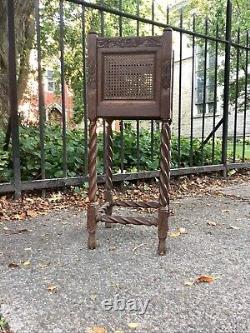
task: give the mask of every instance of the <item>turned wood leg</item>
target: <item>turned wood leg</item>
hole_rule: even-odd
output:
[[[105,187],[104,198],[106,202],[110,202],[112,204],[113,200],[112,191],[113,186],[112,181],[112,165],[113,157],[112,136],[112,120],[107,120],[106,141],[106,148],[105,146],[106,157],[105,162],[106,160],[105,167]],[[110,205],[110,206],[106,212],[106,214],[111,216],[112,214],[112,205]],[[106,228],[111,228],[111,223],[106,222],[105,225]]]
[[[158,237],[159,241],[158,248],[158,255],[166,255],[166,240],[167,234],[169,227],[168,223],[169,213],[169,199],[170,177],[170,120],[162,120],[161,143],[161,150],[160,173],[160,180],[159,184],[160,196],[159,198],[160,206],[158,213]]]
[[[96,249],[96,215],[97,205],[96,201],[97,183],[96,159],[97,151],[96,152],[97,147],[97,132],[96,134],[97,125],[96,118],[95,120],[91,120],[89,130],[89,143],[88,162],[89,184],[88,195],[89,199],[89,203],[87,213],[87,219],[88,241],[88,249]]]

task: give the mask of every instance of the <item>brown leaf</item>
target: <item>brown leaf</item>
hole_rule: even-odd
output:
[[[217,223],[213,221],[209,221],[206,223],[210,226],[216,226],[217,224]]]
[[[26,212],[23,212],[19,214],[15,214],[14,213],[13,218],[17,220],[22,220],[26,219],[27,216]]]
[[[10,268],[20,268],[19,264],[12,262],[13,263],[9,263],[8,266]]]
[[[39,214],[34,210],[27,210],[27,212],[26,212],[28,217],[32,217],[32,218],[37,216]]]
[[[52,293],[56,293],[58,289],[57,290],[57,286],[53,285],[49,285],[47,288],[48,291]]]
[[[198,283],[204,283],[202,282],[206,283],[210,283],[214,282],[215,278],[209,275],[202,275],[198,277],[197,277],[195,281],[193,282]]]
[[[5,233],[7,234],[19,234],[31,231],[27,229],[12,230],[11,230],[7,228],[7,229],[4,230],[9,231]]]

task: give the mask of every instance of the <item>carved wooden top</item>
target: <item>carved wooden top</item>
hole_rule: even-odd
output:
[[[97,41],[97,47],[100,48],[115,48],[115,47],[119,48],[140,47],[158,47],[162,45],[162,37],[160,36],[151,36],[149,37],[124,37],[104,38],[98,38]]]
[[[99,36],[95,33],[88,33],[88,74],[87,78],[88,88],[87,100],[88,108],[88,118],[92,120],[97,118],[112,119],[170,119],[171,93],[172,50],[172,30],[164,30],[162,36],[140,36],[118,37],[109,37]]]

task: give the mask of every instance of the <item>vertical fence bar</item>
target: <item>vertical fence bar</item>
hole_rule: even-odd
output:
[[[228,118],[229,106],[230,74],[230,63],[231,41],[231,31],[232,9],[232,5],[230,0],[228,0],[227,5],[226,29],[226,35],[225,54],[225,58],[224,81],[224,91],[223,98],[224,102],[223,107],[223,127],[222,150],[222,162],[224,165],[224,174],[226,177],[227,169],[227,151],[228,129]]]
[[[140,169],[140,121],[138,120],[136,120],[136,136],[137,140],[136,144],[137,148],[137,171],[141,170]],[[137,5],[136,12],[136,13],[139,18],[140,12],[140,4],[139,0],[137,0],[136,7]],[[137,19],[137,36],[141,35],[140,34],[140,23]]]
[[[14,16],[15,18],[14,5],[14,0],[8,0],[7,3],[8,27],[8,43],[9,41],[8,50],[8,64],[9,86],[9,102],[11,122],[12,148],[12,154],[14,179],[15,195],[15,199],[19,199],[21,196],[21,180],[20,157],[19,127],[18,105],[17,92],[17,81],[16,74],[17,76],[16,65],[16,56],[15,33],[15,23]]]
[[[180,32],[180,41],[179,48],[180,46],[179,55],[179,86],[178,97],[179,95],[178,102],[178,167],[180,167],[181,146],[181,129],[182,109],[182,53],[183,39],[183,35],[181,30]],[[183,13],[181,9],[180,16],[180,27],[182,30],[183,26]]]
[[[173,49],[172,54],[172,72],[171,89],[171,122],[173,119],[173,114],[174,110],[173,112],[174,100],[174,78],[175,62],[175,53]]]
[[[238,46],[237,48],[237,53],[236,58],[237,56],[236,63],[236,73],[235,92],[235,106],[234,123],[234,127],[233,146],[233,162],[235,162],[236,158],[236,151],[237,135],[237,131],[238,105],[239,84],[239,69],[240,51]],[[241,43],[240,42],[240,31],[238,28],[237,37],[237,44]]]
[[[245,162],[245,154],[246,136],[246,119],[247,113],[248,95],[248,72],[249,58],[248,60],[249,55],[249,51],[250,50],[246,49],[246,54],[245,73],[245,87],[244,96],[245,94],[244,103],[244,108],[243,127],[243,140],[242,157],[242,161]],[[249,47],[249,31],[247,31],[246,40],[246,47]]]
[[[203,141],[204,143],[205,129],[205,120],[206,110],[207,94],[206,89],[207,91],[207,58],[208,42],[207,38],[205,38],[205,42],[204,53],[205,51],[204,58],[204,75],[203,94],[203,103],[202,122],[202,144],[201,148],[202,148],[201,154],[202,166],[204,163],[204,146]],[[207,37],[208,31],[208,20],[206,17],[205,24],[205,34]]]
[[[166,20],[167,25],[169,25],[169,13],[170,15],[169,10],[169,4],[167,7],[166,13],[167,11]]]
[[[40,10],[39,6],[40,4],[40,0],[36,0],[35,3],[35,12],[36,28],[36,32],[37,54],[37,58],[38,80],[38,93],[39,115],[39,123],[40,145],[40,150],[41,158],[40,156],[41,162],[41,176],[42,180],[44,180],[46,175],[45,174],[45,148],[44,144],[45,128],[44,129],[46,119],[45,110],[44,94],[42,66],[41,65],[41,42],[40,38],[41,34],[40,19]],[[43,195],[45,195],[45,192],[43,192]]]
[[[191,95],[191,119],[190,138],[190,166],[193,166],[193,139],[194,121],[194,80],[195,62],[195,37],[193,34],[192,39],[192,76]],[[195,32],[196,27],[195,26],[196,24],[195,19],[195,15],[193,15],[193,20],[192,24],[193,28],[193,32]]]
[[[84,173],[87,174],[88,172],[88,122],[87,105],[86,98],[87,94],[86,75],[86,24],[85,17],[86,13],[84,4],[82,6],[81,20],[82,24],[82,58],[83,64],[82,62],[83,68],[82,66],[83,74],[83,82],[82,93],[84,113]]]
[[[214,164],[215,146],[215,124],[217,109],[217,89],[218,71],[218,40],[217,40],[219,36],[219,27],[217,22],[216,29],[216,34],[215,51],[215,55],[214,74],[214,98],[213,103],[214,101],[213,118],[213,126],[212,145],[212,164]]]
[[[64,0],[60,0],[60,48],[60,52],[61,76],[61,90],[62,112],[62,129],[63,151],[63,176],[67,178],[67,148],[66,129],[66,118],[65,97],[65,74],[64,53],[64,32],[65,28],[64,21]]]
[[[104,12],[102,9],[100,12],[100,20],[101,36],[104,37],[105,33],[105,17]],[[106,123],[105,119],[102,120],[103,132],[103,152],[105,151],[106,143]],[[105,172],[105,168],[106,158],[105,153],[103,153],[103,162],[104,170]],[[104,5],[104,1],[102,0],[101,3],[103,5]]]
[[[124,123],[122,119],[120,122],[121,141],[121,173],[125,172],[124,171]],[[122,18],[123,17],[119,16],[119,36],[122,36],[123,34]],[[119,10],[122,11],[122,0],[119,0]]]
[[[151,120],[151,159],[153,162],[154,154],[154,120]],[[155,2],[156,1],[152,0],[152,4],[150,5],[152,5],[151,9],[152,13],[152,21],[154,21],[155,15]],[[151,30],[152,36],[154,36],[155,30],[154,31],[154,26],[152,23],[152,32]]]

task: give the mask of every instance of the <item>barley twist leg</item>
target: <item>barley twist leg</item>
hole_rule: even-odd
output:
[[[89,141],[88,162],[89,184],[88,195],[89,199],[89,203],[87,213],[87,219],[88,241],[88,249],[96,249],[96,228],[97,220],[96,222],[97,205],[96,201],[97,183],[96,159],[97,151],[97,132],[96,134],[97,126],[96,118],[95,120],[91,120],[89,130],[89,137],[90,135]]]
[[[160,174],[160,180],[159,184],[160,196],[159,198],[160,206],[158,214],[158,237],[159,241],[158,250],[159,255],[166,255],[166,241],[167,233],[169,228],[168,224],[169,214],[169,200],[170,178],[170,141],[171,137],[170,130],[170,120],[162,120],[161,143],[161,151]]]

